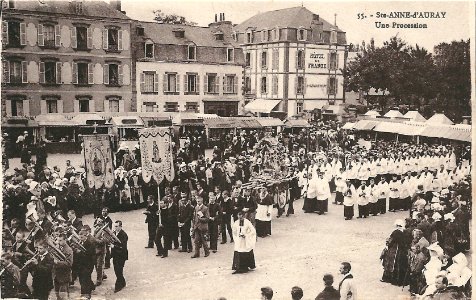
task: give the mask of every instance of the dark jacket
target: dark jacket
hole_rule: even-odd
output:
[[[69,283],[71,280],[71,269],[73,262],[73,250],[67,245],[63,246],[65,247],[59,247],[60,251],[67,257],[66,261],[61,261],[53,265],[53,280],[60,283]]]
[[[128,260],[128,244],[127,246],[128,240],[128,236],[125,232],[125,231],[121,230],[116,236],[121,242],[119,245],[117,242],[111,250],[111,257],[116,260]]]
[[[145,223],[156,224],[158,223],[157,213],[158,209],[158,205],[155,203],[152,205],[148,205],[146,209],[147,215],[146,213],[146,218]]]
[[[318,294],[318,296],[314,299],[317,300],[339,300],[340,298],[340,293],[332,286],[326,286],[322,292]]]
[[[191,226],[191,222],[193,214],[193,208],[189,203],[181,207],[179,204],[178,214],[178,218],[177,216],[178,222],[186,224],[183,226]]]
[[[86,241],[83,243],[83,247],[87,250],[85,251],[76,253],[75,257],[74,258],[75,262],[74,263],[81,269],[93,270],[95,264],[96,258],[96,246],[92,237],[88,237]]]
[[[33,276],[32,285],[34,291],[50,291],[53,287],[52,271],[53,265],[53,259],[48,252],[41,261],[39,255],[37,259],[38,260],[38,264],[32,267],[33,272]]]

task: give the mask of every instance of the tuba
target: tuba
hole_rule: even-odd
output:
[[[47,247],[48,251],[56,260],[61,261],[63,262],[67,260],[67,258],[65,254],[58,248],[53,238],[51,237],[52,236],[48,237],[46,241],[47,243]]]
[[[81,252],[86,252],[86,250],[81,243],[80,237],[79,236],[75,228],[71,225],[67,228],[69,235],[69,236],[67,240],[68,241],[70,246],[75,250]]]
[[[100,228],[96,231],[95,236],[95,237],[100,238],[104,240],[109,244],[121,244],[121,242],[117,237],[111,230],[108,226],[107,222],[104,226],[100,227],[99,226],[96,228]]]

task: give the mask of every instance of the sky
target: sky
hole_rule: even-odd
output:
[[[225,20],[238,24],[255,15],[263,12],[291,7],[302,6],[319,15],[330,23],[334,23],[334,15],[337,14],[336,19],[338,27],[347,33],[347,43],[360,43],[364,40],[368,42],[373,37],[377,46],[381,44],[392,36],[397,35],[411,45],[419,44],[432,52],[434,46],[442,42],[450,42],[454,40],[468,39],[470,35],[470,2],[442,1],[437,2],[429,1],[379,1],[375,2],[365,1],[326,2],[322,1],[278,1],[274,0],[248,1],[227,0],[215,1],[196,0],[192,1],[177,0],[173,1],[131,0],[122,0],[122,8],[128,16],[134,19],[145,21],[153,21],[154,15],[152,11],[159,9],[166,14],[177,14],[197,23],[201,26],[205,26],[214,21],[214,14],[225,13]],[[445,18],[424,19],[404,18],[391,19],[387,18],[377,18],[377,13],[390,13],[393,12],[422,12],[445,13]],[[393,22],[402,23],[414,23],[427,24],[427,29],[397,28],[392,28]],[[376,28],[375,22],[379,21],[389,24],[390,28]],[[368,17],[362,20],[358,18],[360,13]]]

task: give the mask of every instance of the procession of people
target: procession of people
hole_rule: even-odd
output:
[[[410,239],[406,233],[425,223],[426,240],[436,249],[440,247],[454,259],[445,265],[450,270],[451,263],[465,265],[460,253],[468,251],[471,196],[470,160],[462,154],[467,147],[456,145],[401,143],[392,141],[368,141],[359,145],[352,134],[346,134],[334,123],[329,123],[323,131],[323,126],[301,131],[297,134],[261,132],[240,130],[223,139],[220,146],[214,147],[211,157],[205,157],[202,139],[196,139],[180,148],[174,146],[173,160],[175,175],[172,181],[163,180],[158,184],[154,179],[142,180],[141,150],[139,144],[131,151],[122,144],[115,156],[114,182],[112,188],[93,189],[88,186],[84,173],[78,172],[81,168],[68,163],[65,171],[46,165],[46,161],[31,161],[4,177],[3,203],[4,207],[3,243],[5,274],[11,274],[5,293],[46,299],[54,287],[58,299],[67,299],[70,286],[78,277],[82,295],[90,297],[93,290],[102,283],[111,258],[116,276],[115,293],[127,286],[123,270],[128,257],[127,235],[120,220],[112,220],[108,213],[124,209],[145,209],[144,243],[146,248],[156,248],[157,257],[167,258],[173,249],[195,259],[208,256],[219,251],[219,244],[234,243],[231,268],[234,274],[245,273],[256,268],[254,253],[260,238],[272,237],[272,219],[295,214],[294,200],[304,199],[302,210],[306,213],[315,213],[316,218],[325,218],[329,211],[329,205],[342,205],[342,214],[345,220],[370,218],[402,210],[408,211],[414,221],[399,226],[389,239],[387,249],[381,258],[385,269],[383,281],[399,285],[409,284],[412,293],[431,290],[434,277],[421,281],[423,270],[411,271],[413,262],[426,244],[420,242],[419,251],[411,251],[421,240]],[[93,212],[96,221],[90,226],[81,222],[82,215]],[[32,291],[26,283],[30,273],[33,277]],[[441,225],[437,210],[447,223]],[[90,278],[96,268],[96,284]],[[192,149],[199,143],[199,149]]]

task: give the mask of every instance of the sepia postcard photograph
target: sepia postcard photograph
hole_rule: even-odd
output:
[[[1,133],[2,245],[0,265],[1,299],[262,300],[443,300],[472,298],[472,152],[472,102],[475,98],[475,1],[353,1],[199,0],[192,1],[114,0],[1,0]]]

